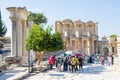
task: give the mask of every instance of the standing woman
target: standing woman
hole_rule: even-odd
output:
[[[78,62],[78,56],[76,56],[76,67],[75,67],[77,71],[78,69],[79,60]]]
[[[49,59],[50,69],[54,68],[53,67],[54,61],[54,59],[51,55]]]
[[[112,61],[111,56],[109,56],[107,57],[108,61],[108,62],[109,67],[112,63]]]
[[[101,58],[101,64],[104,65],[105,59],[103,55]]]

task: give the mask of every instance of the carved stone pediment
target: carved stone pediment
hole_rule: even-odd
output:
[[[68,19],[64,19],[63,22],[72,22],[72,20]]]
[[[74,21],[74,23],[75,25],[80,26],[84,25],[84,21],[83,23],[80,19],[76,21]]]
[[[94,26],[96,24],[92,21],[88,21],[86,24],[91,27],[92,26]]]

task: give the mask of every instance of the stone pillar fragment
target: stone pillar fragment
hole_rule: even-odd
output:
[[[90,53],[90,41],[88,39],[87,44],[87,55],[91,54]]]
[[[84,40],[82,38],[82,54],[84,54]]]
[[[92,54],[94,54],[94,40],[92,40]]]
[[[26,30],[26,23],[27,17],[29,14],[26,9],[25,7],[10,7],[6,9],[10,12],[10,18],[12,22],[12,56],[14,56],[18,57],[18,56],[23,58],[25,54],[27,54],[25,50],[25,42],[27,33],[26,32],[27,28]]]

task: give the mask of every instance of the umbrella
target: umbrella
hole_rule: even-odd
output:
[[[60,55],[63,57],[68,57],[70,55],[68,54],[64,53]]]
[[[66,51],[65,54],[69,55],[73,55],[73,51]]]
[[[77,53],[77,54],[74,55],[76,56],[82,56],[82,54],[81,53]]]

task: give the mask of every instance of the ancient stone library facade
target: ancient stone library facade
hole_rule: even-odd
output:
[[[85,54],[89,55],[90,54],[94,54],[98,53],[108,56],[108,55],[112,55],[119,56],[120,58],[120,36],[112,37],[108,36],[107,38],[106,36],[102,37],[102,40],[98,40],[99,36],[98,38],[98,22],[94,22],[90,21],[86,22],[82,22],[81,20],[73,21],[69,19],[66,19],[62,21],[56,21],[55,24],[55,30],[61,32],[62,34],[63,41],[65,46],[65,51],[70,51],[68,50],[72,51],[70,50],[77,52],[79,52],[85,55]]]
[[[98,22],[94,22],[90,21],[86,22],[82,22],[81,20],[73,21],[69,19],[66,19],[62,21],[56,21],[55,26],[55,30],[60,32],[62,33],[62,37],[65,45],[65,50],[72,50],[76,52],[81,52],[83,54],[91,54],[98,53]]]

